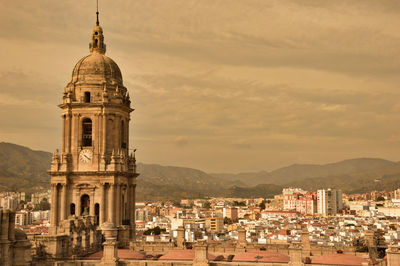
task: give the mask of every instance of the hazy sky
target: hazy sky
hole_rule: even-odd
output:
[[[134,111],[131,123],[131,143],[138,148],[138,161],[198,168],[207,171],[229,172],[267,170],[294,163],[323,163],[357,157],[379,157],[394,160],[400,159],[400,1],[353,1],[215,0],[160,0],[110,1],[100,0],[100,22],[104,30],[107,55],[116,61],[122,72],[125,85],[133,96]],[[51,151],[60,146],[61,134],[60,104],[63,89],[70,80],[73,67],[78,60],[89,53],[88,46],[91,30],[95,23],[95,1],[13,0],[0,0],[0,140],[21,144],[36,149]]]

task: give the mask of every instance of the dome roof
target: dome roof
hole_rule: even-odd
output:
[[[91,54],[82,58],[75,66],[72,73],[72,83],[95,84],[100,84],[105,83],[114,85],[123,86],[122,74],[117,64],[110,58],[101,53],[93,52]]]

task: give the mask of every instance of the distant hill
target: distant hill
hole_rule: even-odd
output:
[[[237,182],[232,182],[213,177],[202,171],[189,168],[169,166],[164,166],[153,164],[146,164],[138,163],[138,170],[140,174],[137,180],[137,200],[169,199],[194,198],[212,196],[219,196],[227,194],[229,188],[233,185],[243,185],[243,183]],[[50,176],[46,173],[50,166],[51,158],[51,152],[35,151],[23,146],[2,142],[0,144],[0,191],[9,190],[21,190],[29,192],[49,187]]]
[[[0,142],[0,190],[22,190],[31,191],[37,189],[49,187],[49,177],[46,172],[49,169],[51,160],[51,153],[40,151],[35,151],[25,147],[10,143]]]
[[[155,164],[138,164],[138,171],[140,175],[137,180],[137,200],[163,200],[168,199],[175,200],[183,198],[198,198],[214,196],[239,197],[269,197],[281,193],[283,187],[292,186],[300,187],[310,191],[314,191],[320,188],[339,188],[346,192],[355,193],[376,190],[393,190],[400,187],[400,163],[381,159],[369,158],[358,158],[324,165],[296,164],[269,172],[264,171],[249,173],[231,174],[227,173],[219,174],[209,174],[196,169],[172,166],[163,166]],[[46,172],[50,168],[51,153],[40,151],[35,151],[25,147],[10,143],[0,142],[0,191],[9,190],[21,190],[30,192],[49,187],[49,177]]]
[[[400,181],[400,163],[376,158],[357,158],[323,165],[305,164],[296,164],[269,172],[263,171],[250,173],[228,174],[224,173],[220,174],[216,173],[210,175],[227,180],[240,180],[249,185],[269,183],[279,185],[284,187],[291,186],[300,187],[312,191],[322,188],[339,188],[346,192],[357,193],[383,188],[387,190],[392,190],[398,188],[396,176],[399,176],[398,181]],[[376,182],[373,180],[381,180]]]
[[[138,171],[140,175],[137,180],[138,185],[137,186],[138,197],[146,200],[155,199],[162,199],[167,196],[172,199],[189,198],[196,198],[208,196],[218,196],[226,193],[226,189],[235,183],[213,177],[202,171],[194,169],[181,167],[169,166],[164,166],[153,164],[144,164],[140,163],[138,166]]]

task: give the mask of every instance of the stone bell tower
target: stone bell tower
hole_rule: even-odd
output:
[[[90,54],[78,61],[72,72],[72,78],[65,88],[60,106],[62,113],[62,149],[54,153],[49,173],[51,177],[51,224],[50,233],[56,235],[63,234],[62,225],[67,219],[91,217],[97,227],[106,222],[114,223],[119,231],[119,237],[129,240],[133,240],[135,236],[135,191],[137,174],[134,153],[129,153],[129,130],[130,114],[133,110],[130,106],[131,102],[129,94],[123,83],[121,72],[117,64],[111,59],[105,55],[106,49],[102,28],[99,24],[97,11],[97,22],[92,31],[91,42],[89,46]]]

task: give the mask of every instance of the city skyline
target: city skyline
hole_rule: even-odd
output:
[[[395,99],[399,96],[398,83],[400,33],[398,31],[400,5],[387,0],[376,3],[366,1],[325,3],[321,1],[311,1],[299,4],[294,1],[252,1],[246,2],[202,1],[180,1],[112,2],[100,1],[100,16],[109,55],[120,66],[126,86],[133,97],[133,112],[130,141],[138,150],[139,161],[197,168],[210,172],[217,171],[230,172],[268,170],[294,163],[327,163],[355,157],[379,157],[398,161],[397,151],[400,147],[398,126],[400,106]],[[2,62],[0,68],[2,87],[0,94],[0,139],[50,152],[59,147],[61,129],[59,104],[61,100],[63,89],[69,81],[72,68],[80,57],[89,54],[88,46],[91,29],[95,22],[95,1],[78,4],[49,1],[30,2],[1,0],[0,37]]]

